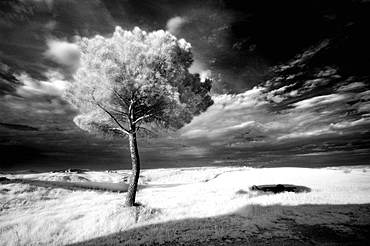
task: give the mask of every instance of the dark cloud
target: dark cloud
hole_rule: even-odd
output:
[[[366,76],[369,70],[369,63],[367,58],[370,54],[368,44],[370,40],[364,34],[369,27],[369,16],[370,6],[359,1],[322,1],[318,0],[310,1],[277,1],[264,0],[260,1],[244,1],[242,5],[240,1],[224,1],[223,13],[231,13],[232,20],[220,16],[220,19],[226,19],[223,23],[228,23],[227,28],[223,30],[216,39],[216,44],[222,46],[210,48],[210,56],[205,56],[206,60],[214,71],[220,73],[224,90],[233,93],[238,93],[264,82],[268,74],[268,68],[272,65],[285,62],[314,44],[320,43],[323,39],[332,38],[329,50],[316,57],[314,62],[322,63],[326,60],[327,66],[336,65],[340,67],[339,73],[349,76],[362,74]],[[227,37],[227,42],[222,42],[222,35]],[[211,47],[203,42],[201,48]],[[336,17],[328,19],[324,17],[328,15]]]
[[[36,149],[29,146],[10,145],[6,145],[0,144],[0,152],[2,157],[2,161],[0,167],[2,171],[9,170],[18,170],[14,164],[17,163],[26,163],[31,160],[35,160],[40,159],[41,156],[39,150]],[[24,167],[24,165],[21,169],[21,171]]]
[[[30,21],[29,16],[31,16],[34,14],[32,5],[30,6],[22,1],[16,0],[4,0],[0,2],[0,16],[1,14],[0,22],[0,26],[2,29],[5,28],[13,28],[21,24],[27,23]]]
[[[8,70],[6,65],[0,63],[0,65],[2,65],[5,67],[2,69],[0,69],[0,96],[3,96],[9,94],[14,94],[18,86],[22,85],[22,83],[10,72]]]
[[[3,127],[7,128],[11,130],[29,131],[37,131],[40,130],[36,127],[33,127],[25,125],[13,124],[4,123],[0,122],[0,126]]]

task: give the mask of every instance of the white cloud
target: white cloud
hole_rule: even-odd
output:
[[[296,96],[298,93],[298,91],[293,91],[289,93],[286,93],[286,90],[296,85],[294,82],[293,84],[287,85],[275,90],[269,91],[271,92],[266,93],[266,98],[269,100],[271,100],[276,103],[279,103],[287,99],[287,96]]]
[[[368,118],[361,118],[361,119],[354,121],[346,121],[334,124],[330,124],[330,129],[338,130],[345,129],[353,127],[365,125],[370,124],[370,119]]]
[[[322,78],[316,78],[318,79],[309,80],[305,82],[303,86],[304,86],[305,89],[313,89],[319,87],[317,86],[322,86],[327,84],[329,81],[328,79]]]
[[[335,131],[332,131],[328,128],[330,127],[324,127],[320,129],[314,129],[306,131],[300,132],[294,132],[287,134],[281,136],[276,139],[280,140],[297,138],[305,138],[310,137],[317,136],[325,134],[336,133]]]
[[[337,90],[340,91],[349,91],[365,87],[366,85],[362,82],[355,82],[348,85],[342,86]]]
[[[68,43],[69,42],[53,39],[48,39],[47,42],[48,50],[44,53],[46,57],[60,64],[70,67],[74,69],[77,69],[79,65],[80,53],[80,52],[76,44]]]
[[[321,152],[315,152],[304,154],[298,154],[293,156],[296,156],[322,156],[331,155],[335,155],[343,153],[345,153],[345,151],[325,151]]]
[[[238,125],[231,126],[224,129],[234,130],[243,129],[250,126],[254,126],[255,127],[257,123],[257,125],[259,124],[254,121],[247,121],[249,122],[244,122]]]
[[[233,95],[218,95],[213,97],[214,103],[207,111],[193,119],[193,121],[182,129],[181,133],[183,137],[194,138],[199,138],[203,137],[212,138],[220,137],[228,134],[231,132],[247,128],[260,129],[262,124],[257,121],[265,122],[265,120],[268,116],[268,113],[264,107],[268,103],[261,100],[262,87],[261,89],[256,87],[241,94]]]
[[[362,92],[357,95],[359,95],[359,99],[360,98],[365,101],[366,101],[370,100],[370,90],[369,90]]]
[[[261,87],[256,87],[243,93],[233,95],[227,94],[217,95],[213,96],[214,104],[207,111],[200,115],[195,117],[191,123],[183,127],[179,132],[182,137],[197,139],[201,141],[206,138],[208,141],[226,144],[229,146],[250,146],[254,144],[261,144],[265,143],[277,145],[284,141],[301,141],[305,139],[313,139],[323,136],[331,137],[346,134],[350,134],[370,124],[370,119],[363,115],[362,119],[353,119],[350,114],[347,116],[343,115],[346,110],[352,110],[351,106],[346,104],[347,100],[353,100],[354,93],[341,93],[318,96],[303,100],[290,105],[295,107],[289,107],[284,110],[276,110],[270,102],[265,88]],[[369,97],[370,93],[364,92],[361,95],[355,94],[364,100]],[[366,104],[362,104],[364,112],[367,109]],[[240,139],[239,134],[244,138],[240,145]],[[357,105],[357,112],[359,112],[359,106]],[[361,84],[357,84],[355,87],[361,86]],[[286,87],[280,90],[285,91]]]
[[[16,75],[16,78],[24,84],[17,88],[17,94],[23,97],[31,97],[37,95],[48,95],[61,96],[62,90],[66,88],[70,83],[67,81],[65,81],[60,73],[56,72],[50,72],[46,75],[49,77],[49,81],[42,81],[36,80],[31,77],[26,73],[23,73],[19,75]]]
[[[182,17],[177,16],[168,20],[166,26],[167,30],[174,35],[176,35],[181,31],[181,27],[186,23],[186,19]]]
[[[70,82],[65,80],[65,78],[60,72],[52,70],[50,70],[45,73],[46,78],[47,76],[48,78],[48,82],[52,84],[55,88],[59,90],[59,92],[61,92],[65,89],[70,85]]]
[[[225,110],[239,110],[254,107],[259,107],[267,104],[268,103],[260,99],[263,91],[263,88],[259,87],[254,87],[254,88],[243,93],[238,94],[234,95],[225,94],[217,96],[218,97],[214,98],[215,104],[222,105]]]
[[[300,109],[306,109],[327,104],[330,104],[336,102],[342,101],[348,98],[346,97],[348,96],[341,94],[331,94],[329,95],[319,96],[304,100],[300,101],[296,103],[292,104],[295,108]]]

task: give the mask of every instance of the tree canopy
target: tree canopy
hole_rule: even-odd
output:
[[[119,136],[123,137],[131,132],[147,133],[162,129],[175,130],[190,122],[193,116],[201,113],[207,109],[213,102],[209,94],[211,87],[211,80],[206,79],[202,81],[199,75],[190,73],[189,68],[194,60],[191,51],[191,45],[182,39],[178,40],[168,32],[158,31],[148,33],[136,27],[133,31],[126,31],[117,26],[112,37],[106,38],[99,36],[90,39],[86,38],[80,38],[77,43],[81,51],[80,66],[76,74],[75,81],[65,92],[64,98],[80,109],[80,114],[75,119],[75,123],[81,128],[88,131],[99,132],[109,136]]]

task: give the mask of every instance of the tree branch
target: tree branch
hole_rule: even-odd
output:
[[[110,110],[112,110],[119,114],[120,114],[124,115],[128,120],[129,115],[126,113],[122,111],[111,108]]]
[[[122,130],[124,133],[129,134],[129,131],[123,127],[115,117],[107,110],[98,103],[96,104],[111,117]]]
[[[161,106],[163,105],[163,101],[159,101],[157,102],[153,105],[150,106],[145,109],[147,109],[145,113],[142,116],[135,120],[135,124],[144,119],[155,115],[155,113],[156,109],[157,109]],[[139,112],[144,110],[140,110],[139,108]]]
[[[146,118],[153,116],[153,114],[149,114],[145,113],[145,114],[134,121],[134,124],[136,124],[141,121],[145,119]],[[148,112],[151,111],[150,109]]]
[[[111,113],[98,103],[93,95],[91,95],[94,101],[98,107],[99,107],[109,115],[116,123],[122,130],[124,133],[129,134],[129,131],[122,126],[119,122]]]
[[[132,110],[134,102],[132,98],[129,106],[129,113],[130,121],[133,121],[133,114]]]
[[[109,129],[114,130],[122,132],[126,134],[128,134],[128,131],[124,129],[120,128],[111,128]]]
[[[134,113],[133,109],[135,104],[137,101],[137,99],[134,99],[135,93],[136,92],[132,92],[132,97],[130,101],[129,110],[128,115],[129,113],[130,120],[133,124],[134,118]]]
[[[128,104],[123,97],[116,91],[116,89],[113,90],[113,91],[116,96],[128,107],[130,106]]]

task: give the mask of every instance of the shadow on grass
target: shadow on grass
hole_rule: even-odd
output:
[[[133,225],[126,230],[109,235],[69,245],[71,246],[94,245],[314,245],[368,245],[370,238],[370,204],[349,204],[347,205],[305,205],[291,206],[273,205],[269,206],[253,205],[244,206],[232,213],[219,216],[203,218],[192,218],[140,226]]]
[[[40,187],[46,187],[61,188],[71,190],[96,190],[114,192],[127,192],[128,184],[124,183],[99,182],[81,182],[59,181],[38,180],[30,179],[7,179],[5,180],[0,180],[1,183],[17,183],[28,184]],[[176,187],[183,184],[155,184],[151,185],[138,185],[138,190],[147,189],[165,188],[169,188]]]
[[[55,188],[59,188],[71,190],[97,190],[115,192],[126,192],[127,190],[128,185],[123,183],[96,182],[78,182],[56,181],[38,180],[28,179],[9,179],[5,181],[2,181],[2,183],[14,183],[29,184],[34,186],[50,188],[49,187]]]

